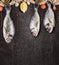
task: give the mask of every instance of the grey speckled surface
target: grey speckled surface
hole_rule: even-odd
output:
[[[12,6],[11,17],[14,23],[16,32],[14,38],[10,44],[5,43],[5,42],[2,35],[2,25],[5,14],[5,9],[2,14],[2,16],[3,14],[2,19],[0,23],[1,27],[0,25],[0,65],[59,65],[59,64],[56,63],[58,63],[59,55],[59,50],[58,52],[59,46],[59,11],[58,9],[55,13],[56,17],[56,26],[52,34],[47,33],[44,28],[43,25],[43,21],[44,15],[46,10],[41,10],[39,7],[39,12],[41,19],[41,30],[37,38],[34,38],[31,34],[29,29],[29,25],[31,18],[33,15],[34,14],[33,5],[30,5],[28,11],[24,14],[19,11],[19,8],[14,8],[16,7]],[[58,5],[57,7],[59,8]]]

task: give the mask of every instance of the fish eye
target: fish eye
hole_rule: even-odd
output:
[[[49,23],[46,24],[49,26]]]

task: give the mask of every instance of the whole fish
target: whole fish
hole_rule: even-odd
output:
[[[6,42],[6,43],[10,43],[13,38],[15,33],[15,30],[14,26],[13,21],[12,21],[10,16],[11,6],[7,5],[9,6],[5,6],[6,11],[6,15],[3,22],[3,36]]]
[[[36,8],[34,8],[34,12],[35,10],[34,15],[31,20],[30,25],[30,30],[33,36],[36,37],[37,37],[38,34],[40,30],[40,17],[38,13],[38,9]]]
[[[44,22],[44,26],[46,30],[50,33],[52,32],[55,26],[55,18],[54,13],[51,7],[51,4],[49,3],[47,3],[48,8],[45,15]]]

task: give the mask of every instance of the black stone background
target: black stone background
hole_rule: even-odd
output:
[[[16,30],[14,38],[10,44],[7,44],[4,39],[2,34],[2,30],[3,22],[5,15],[5,10],[3,10],[2,14],[0,11],[0,65],[59,65],[59,6],[57,6],[57,11],[55,11],[56,25],[55,29],[54,29],[53,33],[49,34],[48,31],[47,33],[43,25],[43,21],[45,13],[46,10],[41,10],[39,7],[39,11],[38,11],[41,18],[41,29],[39,34],[37,38],[33,37],[31,34],[29,27],[30,22],[32,15],[33,17],[34,11],[34,6],[31,4],[32,5],[28,6],[28,11],[24,14],[21,12],[20,12],[19,8],[17,8],[13,6],[12,5],[11,17],[14,23],[15,27],[15,32]]]

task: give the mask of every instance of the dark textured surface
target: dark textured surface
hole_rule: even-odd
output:
[[[19,8],[14,8],[16,7],[12,6],[11,17],[13,21],[15,26],[15,30],[16,30],[14,38],[10,44],[5,43],[5,42],[2,35],[2,25],[5,14],[5,9],[2,14],[3,15],[2,18],[2,20],[0,16],[0,21],[1,21],[0,24],[0,65],[59,65],[58,60],[59,62],[58,58],[59,60],[59,50],[58,52],[59,48],[59,11],[58,9],[55,13],[56,17],[56,26],[52,34],[47,33],[44,28],[43,25],[43,21],[44,15],[46,10],[43,10],[39,9],[39,13],[41,18],[41,30],[37,38],[34,38],[31,34],[29,29],[29,25],[32,15],[34,14],[33,5],[29,6],[29,7],[28,11],[24,14],[19,11]],[[59,9],[58,5],[57,8]],[[0,14],[1,15],[1,12]]]

